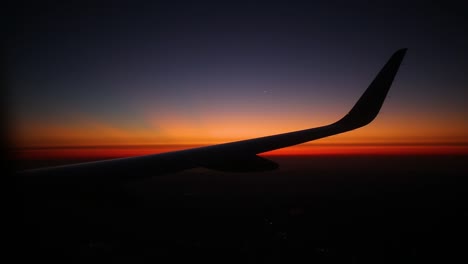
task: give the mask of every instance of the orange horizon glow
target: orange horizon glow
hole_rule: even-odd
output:
[[[59,122],[29,121],[16,119],[11,131],[11,142],[14,157],[22,159],[104,159],[136,156],[166,152],[278,134],[326,125],[340,118],[342,114],[329,112],[324,115],[310,116],[298,113],[306,112],[303,108],[275,113],[265,121],[265,114],[253,113],[246,111],[235,113],[217,111],[209,109],[212,114],[192,116],[174,113],[161,113],[155,114],[150,111],[133,125],[119,122],[102,121],[88,116],[70,117],[68,122]],[[454,117],[446,116],[437,118],[427,113],[408,115],[401,112],[382,113],[371,125],[352,131],[311,142],[265,153],[261,155],[411,155],[468,154],[468,123],[461,120],[459,116]]]
[[[147,122],[148,126],[138,127],[132,127],[90,120],[85,121],[79,120],[70,124],[32,122],[13,124],[11,134],[11,142],[14,147],[21,148],[50,147],[79,146],[113,146],[148,145],[210,145],[284,133],[308,128],[321,126],[331,123],[324,119],[314,122],[309,122],[302,118],[293,119],[284,117],[267,122],[259,117],[243,116],[224,120],[212,118],[200,120],[178,120],[177,118],[164,120],[157,124],[151,124],[151,120]],[[436,121],[428,119],[406,119],[402,122],[400,118],[386,115],[379,118],[370,125],[360,129],[321,139],[319,143],[344,144],[440,144],[440,142],[452,144],[467,142],[468,123],[464,122],[456,122],[452,120],[442,120]],[[337,119],[329,117],[327,120]]]

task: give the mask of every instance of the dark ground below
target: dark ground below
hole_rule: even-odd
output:
[[[281,165],[278,171],[249,174],[222,173],[203,169],[198,169],[121,184],[109,183],[101,186],[71,187],[47,183],[30,185],[18,179],[21,222],[18,238],[19,258],[54,260],[67,263],[96,261],[115,262],[161,262],[194,261],[225,263],[422,263],[429,261],[468,263],[468,217],[467,194],[468,156],[337,156],[313,157],[268,157]],[[22,162],[21,167],[33,167],[46,164],[39,162]]]

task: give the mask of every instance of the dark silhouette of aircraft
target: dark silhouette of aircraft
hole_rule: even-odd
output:
[[[59,181],[81,182],[87,179],[94,181],[102,180],[131,179],[149,177],[199,167],[203,167],[216,170],[232,172],[248,172],[272,170],[278,168],[278,164],[262,157],[257,156],[257,154],[306,142],[350,131],[367,125],[377,116],[402,61],[407,49],[400,49],[394,53],[350,111],[343,118],[329,125],[287,133],[227,143],[197,148],[158,154],[148,155],[137,157],[123,158],[61,166],[29,170],[20,172],[25,178],[32,177],[43,180],[42,176]]]

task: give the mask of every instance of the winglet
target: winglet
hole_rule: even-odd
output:
[[[370,123],[378,114],[389,90],[392,83],[407,50],[406,47],[395,52],[378,74],[364,93],[347,115],[346,115],[334,124],[345,127],[350,130],[364,126]]]

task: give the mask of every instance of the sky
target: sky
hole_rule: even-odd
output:
[[[288,153],[400,153],[405,151],[423,153],[468,153],[468,84],[468,21],[463,4],[389,1],[369,3],[363,2],[312,1],[308,3],[289,1],[215,1],[167,1],[100,1],[61,1],[21,2],[10,13],[6,53],[8,86],[6,90],[9,140],[14,149],[30,150],[28,155],[38,157],[75,155],[128,156],[220,143],[286,132],[329,124],[347,113],[390,56],[399,48],[409,48],[406,56],[380,113],[376,120],[367,127],[290,149]],[[139,146],[137,148],[121,150],[126,146]]]

